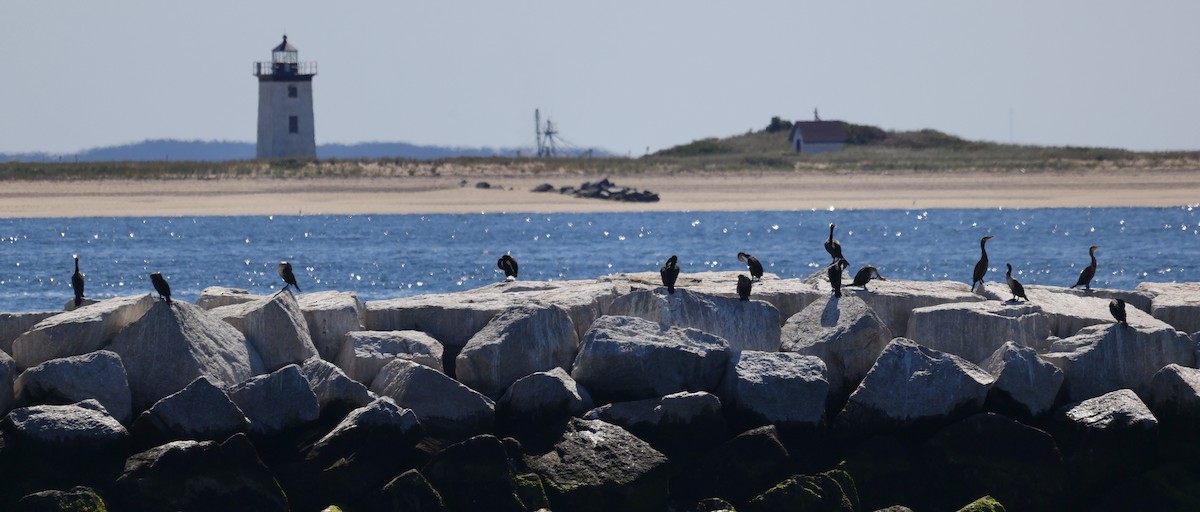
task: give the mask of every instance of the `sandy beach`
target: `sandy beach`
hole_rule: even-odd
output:
[[[606,211],[753,210],[907,208],[999,208],[1151,206],[1176,206],[1200,203],[1200,169],[1114,170],[1001,172],[784,172],[772,171],[661,173],[616,176],[567,174],[529,175],[463,171],[452,175],[363,178],[257,178],[150,180],[0,181],[0,217],[268,215]],[[529,190],[544,182],[560,188],[607,177],[616,184],[659,193],[661,200],[655,203],[631,203],[575,198],[554,193],[534,193]],[[476,188],[480,181],[489,182],[491,189]]]

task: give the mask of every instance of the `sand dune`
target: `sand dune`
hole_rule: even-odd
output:
[[[563,175],[539,176],[484,173],[394,178],[355,178],[160,180],[28,181],[0,181],[0,216],[5,217],[346,214],[607,211],[750,210],[909,208],[1173,206],[1200,203],[1200,170],[1118,170],[1002,172],[768,172],[647,174],[610,177],[616,184],[657,192],[662,198],[658,203],[628,203],[574,198],[553,193],[533,193],[528,190],[542,183],[577,186],[606,176]],[[478,189],[474,183],[487,180],[494,188]]]

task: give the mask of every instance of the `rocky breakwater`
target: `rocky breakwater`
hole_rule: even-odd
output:
[[[499,283],[459,293],[361,303],[353,293],[254,296],[241,290],[207,289],[197,305],[156,301],[148,295],[105,300],[67,312],[1,315],[0,392],[0,511],[75,501],[113,510],[355,510],[507,511],[678,510],[876,510],[899,504],[920,511],[1001,504],[1011,510],[1103,508],[1157,510],[1194,508],[1194,493],[1162,490],[1200,488],[1195,435],[1200,432],[1200,374],[1192,311],[1181,286],[1087,292],[1030,287],[1030,302],[1012,303],[991,285],[974,294],[965,283],[885,281],[832,298],[825,282],[765,276],[748,302],[734,299],[733,273],[681,274],[675,294],[667,294],[649,274],[608,275],[593,281]],[[1107,318],[1108,297],[1131,296],[1127,326]]]
[[[599,199],[628,202],[658,202],[660,199],[658,194],[650,191],[640,191],[634,188],[619,186],[606,178],[596,182],[584,182],[578,187],[567,186],[556,188],[548,183],[540,185],[530,191],[543,193],[554,192],[579,198]]]

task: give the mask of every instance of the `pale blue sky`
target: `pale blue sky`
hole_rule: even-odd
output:
[[[792,0],[743,2],[677,1],[536,2],[258,1],[165,2],[161,1],[73,1],[4,1],[0,13],[0,152],[46,151],[65,152],[156,138],[254,141],[257,87],[250,63],[266,59],[285,31],[303,59],[320,63],[314,86],[317,143],[396,141],[438,145],[511,147],[533,145],[533,108],[551,115],[569,142],[636,156],[702,137],[730,135],[765,126],[771,115],[807,120],[816,106],[823,117],[904,130],[930,127],[972,139],[1051,145],[1107,146],[1143,150],[1200,149],[1200,2],[1012,1],[813,2]]]

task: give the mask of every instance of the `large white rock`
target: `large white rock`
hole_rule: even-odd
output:
[[[580,416],[593,408],[593,402],[587,391],[574,380],[564,369],[557,367],[549,371],[533,373],[518,380],[511,385],[497,403],[497,414],[517,426],[548,424],[574,416]]]
[[[317,357],[307,359],[300,368],[302,373],[318,400],[320,408],[323,412],[332,407],[339,410],[354,409],[369,404],[373,399],[365,385],[348,377],[343,371],[332,363]]]
[[[302,425],[317,419],[320,413],[320,405],[307,380],[301,372],[299,366],[293,364],[284,367],[272,373],[252,378],[230,389],[229,397],[244,413],[250,422],[250,432],[266,435]]]
[[[575,327],[577,336],[581,338],[593,321],[607,311],[608,306],[617,295],[617,287],[611,283],[599,283],[595,281],[561,281],[547,282],[516,281],[498,283],[458,293],[429,295],[379,301],[369,301],[365,304],[367,329],[384,331],[399,330],[416,330],[426,332],[447,347],[462,347],[495,316],[513,307],[538,302],[560,306],[567,310]]]
[[[1131,389],[1121,389],[1088,399],[1065,409],[1066,418],[1081,430],[1088,431],[1137,430],[1147,430],[1157,428],[1158,420],[1149,409]]]
[[[160,399],[181,389],[200,376],[207,377],[212,383],[222,387],[232,386],[264,371],[261,360],[242,334],[228,324],[197,306],[178,301],[171,303],[158,301],[139,319],[120,332],[107,348],[120,356],[126,371],[134,410],[140,412]]]
[[[1036,303],[1013,303],[993,301],[944,304],[914,309],[910,318],[906,337],[932,349],[953,354],[975,363],[981,362],[1007,341],[1011,340],[1023,346],[1042,347],[1050,334],[1050,320]]]
[[[781,279],[775,274],[767,272],[760,281],[753,283],[751,299],[764,301],[773,305],[780,313],[781,320],[790,317],[818,298],[827,294],[811,284],[798,279]],[[676,290],[685,289],[702,294],[737,299],[736,286],[739,274],[748,274],[744,269],[740,271],[717,271],[686,273],[680,273],[676,283]],[[661,283],[661,275],[657,272],[615,274],[599,278],[600,281],[611,282],[620,286],[624,294],[634,289],[652,290],[665,295],[666,290]]]
[[[26,370],[14,382],[14,391],[17,402],[28,405],[41,404],[75,403],[87,399],[96,399],[116,420],[128,425],[132,418],[130,390],[123,365],[119,356],[112,351],[102,350],[83,355],[54,359]]]
[[[725,339],[694,329],[668,326],[635,317],[605,316],[596,321],[586,335],[571,372],[572,377],[581,384],[601,403],[659,397],[681,391],[714,391],[719,384],[732,351]]]
[[[683,328],[692,328],[721,337],[728,342],[732,350],[778,351],[780,346],[780,321],[779,311],[769,303],[757,300],[743,301],[733,298],[712,295],[687,289],[677,289],[675,294],[668,294],[653,290],[635,290],[614,300],[609,309],[609,315],[641,318],[657,323]]]
[[[1092,325],[1113,323],[1114,319],[1108,309],[1110,299],[1101,296],[1098,289],[1091,295],[1079,293],[1067,293],[1079,291],[1054,287],[1034,286],[1026,286],[1026,293],[1030,299],[1030,303],[1036,305],[1049,321],[1051,335],[1061,338],[1071,337],[1084,328]],[[1127,315],[1130,323],[1136,325],[1157,325],[1160,324],[1143,311],[1133,307],[1127,307]],[[1005,284],[989,283],[984,294],[998,300],[1008,300],[1013,296]]]
[[[1051,347],[1051,352],[1041,356],[1062,369],[1065,375],[1064,387],[1069,401],[1079,401],[1127,387],[1146,396],[1151,379],[1158,370],[1172,363],[1192,367],[1196,365],[1195,346],[1189,337],[1170,326],[1160,322],[1157,326],[1112,324],[1087,327],[1074,336],[1057,341]]]
[[[825,403],[830,385],[827,379],[826,364],[818,357],[787,352],[780,353],[772,352],[744,351],[732,356],[719,393],[721,403],[735,411],[750,423],[761,424],[771,424],[782,427],[813,426],[821,424],[825,411]]]
[[[819,357],[827,366],[828,388],[831,398],[841,401],[850,395],[893,337],[889,328],[862,299],[849,293],[840,298],[829,296],[817,300],[788,320],[782,330],[782,350]]]
[[[608,404],[587,412],[582,419],[589,420],[600,420],[623,428],[651,444],[655,449],[671,456],[680,455],[685,456],[705,452],[728,438],[728,428],[721,400],[715,395],[705,392],[679,392],[656,398]]]
[[[919,421],[945,418],[952,414],[966,414],[979,409],[983,404],[989,389],[995,379],[983,369],[960,357],[930,349],[906,338],[895,338],[885,349],[835,420],[835,427],[854,432],[878,432],[911,425]]]
[[[15,445],[28,443],[42,447],[70,447],[97,450],[103,445],[119,445],[127,440],[129,432],[96,401],[88,399],[72,405],[41,405],[19,408],[12,411],[0,421],[0,427],[9,442]],[[66,463],[83,461],[62,461]]]
[[[341,348],[335,362],[350,378],[365,384],[371,383],[382,367],[392,360],[398,358],[407,359],[442,372],[443,347],[438,341],[423,332],[409,330],[407,331],[363,331],[349,332],[344,336]]]
[[[471,339],[456,358],[456,377],[462,383],[490,397],[498,397],[515,381],[530,374],[555,368],[569,368],[575,357],[577,346],[576,335],[567,310],[553,305],[529,305],[514,307],[497,316]]]
[[[15,340],[12,355],[21,368],[28,368],[51,359],[89,353],[102,348],[110,342],[118,332],[139,319],[157,301],[149,294],[110,299],[72,311],[52,316],[43,320]]]
[[[1179,419],[1194,421],[1200,419],[1200,370],[1175,364],[1170,364],[1157,371],[1151,381],[1148,404],[1157,416],[1166,418]]]
[[[16,339],[30,329],[43,320],[50,317],[62,313],[54,311],[49,312],[5,313],[0,313],[0,350],[11,356],[13,349],[13,344]]]
[[[1098,298],[1108,301],[1119,298],[1125,301],[1127,305],[1147,313],[1151,312],[1151,304],[1153,293],[1143,290],[1129,290],[1094,288],[1090,290],[1082,288],[1072,288],[1061,286],[1035,285],[1025,285],[1026,290],[1042,290],[1053,293],[1069,294],[1081,297]]]
[[[1001,404],[1015,404],[1020,412],[1029,416],[1036,416],[1051,410],[1064,379],[1063,372],[1052,364],[1039,358],[1034,349],[1021,346],[1009,340],[981,363],[981,366],[997,379],[990,390]]]
[[[236,433],[248,430],[249,422],[242,411],[233,402],[223,390],[209,382],[206,377],[199,377],[181,390],[163,398],[141,414],[134,423],[133,430],[137,435],[156,438],[162,441],[185,439],[206,440],[223,440]]]
[[[979,295],[972,293],[968,284],[958,281],[925,281],[893,280],[883,281],[873,280],[867,286],[868,292],[862,289],[843,286],[843,294],[860,298],[884,321],[892,333],[899,335],[908,332],[908,323],[913,310],[921,308],[953,303],[976,302],[985,299]],[[851,277],[843,283],[853,282]]]
[[[265,367],[269,372],[290,364],[298,364],[311,357],[318,355],[309,333],[307,323],[294,296],[287,289],[268,297],[248,302],[215,308],[210,313],[224,320],[242,333],[259,354]]]
[[[334,361],[340,350],[346,333],[363,330],[362,319],[363,311],[357,294],[352,292],[323,291],[299,295],[297,300],[306,321],[312,341],[322,359]]]
[[[1186,283],[1140,283],[1136,289],[1153,295],[1150,312],[1154,317],[1167,323],[1184,332],[1193,332],[1200,331],[1200,282],[1190,282]]]
[[[16,362],[6,353],[0,350],[0,415],[7,414],[12,408],[14,404],[14,391],[13,386],[17,373]]]
[[[436,437],[460,441],[474,435],[490,432],[495,422],[495,404],[491,399],[431,368],[403,359],[396,359],[386,365],[379,373],[369,389],[373,392],[391,398],[401,407],[411,409],[427,432]]]
[[[266,298],[266,296],[249,293],[249,290],[214,286],[204,288],[197,300],[197,305],[204,309],[209,310],[228,305],[240,304]]]

